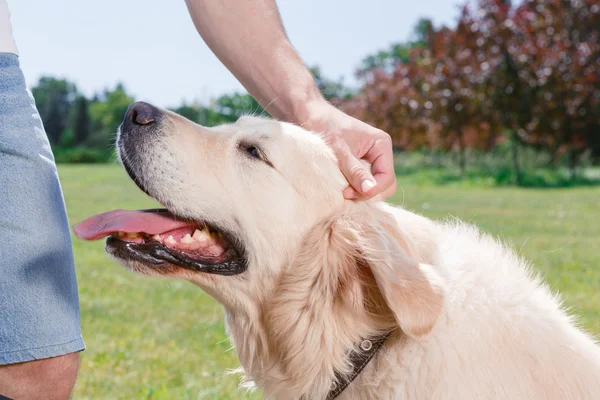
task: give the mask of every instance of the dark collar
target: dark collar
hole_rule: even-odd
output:
[[[388,332],[388,333],[369,339],[362,340],[356,350],[349,355],[351,363],[353,367],[352,371],[348,376],[343,376],[336,371],[334,385],[325,400],[332,400],[338,397],[361,372],[375,355],[385,342],[391,335],[393,331]]]

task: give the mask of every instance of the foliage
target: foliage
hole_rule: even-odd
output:
[[[211,115],[211,120],[207,121],[208,125],[216,125],[221,123],[234,122],[243,115],[262,115],[266,114],[265,110],[262,107],[253,97],[248,94],[243,94],[235,93],[232,95],[224,95],[211,102],[209,109],[212,111]]]
[[[516,178],[511,157],[512,145],[507,141],[491,150],[485,151],[470,149],[466,150],[464,156],[470,168],[462,172],[457,162],[457,153],[445,153],[426,151],[397,152],[396,157],[396,171],[399,177],[399,183],[407,178],[421,184],[458,186],[465,187],[501,187],[514,185]],[[579,174],[572,178],[567,167],[549,165],[551,154],[528,147],[523,147],[518,155],[518,162],[522,166],[520,186],[534,188],[565,188],[585,186],[600,186],[600,168],[591,166],[588,159],[584,161]]]
[[[509,129],[515,142],[551,149],[555,160],[568,151],[570,156],[570,168],[574,168],[582,154],[588,147],[597,158],[600,150],[594,142],[598,131],[600,116],[599,63],[600,51],[598,28],[600,24],[600,11],[598,5],[591,1],[576,0],[572,1],[556,0],[549,1],[527,0],[515,9],[500,0],[481,0],[479,11],[482,17],[475,27],[485,33],[480,40],[480,47],[484,49],[488,61],[493,66],[494,72],[487,81],[488,93],[493,100],[493,106],[504,126]]]
[[[38,84],[32,88],[32,93],[35,99],[38,110],[46,130],[49,140],[52,145],[57,145],[60,143],[61,135],[66,128],[69,115],[77,94],[77,89],[75,84],[66,80],[45,76],[40,78]]]
[[[184,103],[178,107],[171,110],[201,125],[210,127],[228,123],[233,123],[242,116],[247,115],[266,115],[266,112],[254,98],[248,94],[236,93],[229,95],[223,95],[211,101],[207,108],[197,103],[190,104]]]
[[[110,150],[114,141],[114,137],[128,107],[135,99],[127,93],[125,87],[121,84],[117,84],[113,90],[106,90],[101,94],[95,96],[89,106],[89,111],[91,119],[91,124],[94,135],[88,139],[86,144],[93,148],[99,149]]]
[[[113,152],[100,149],[80,146],[81,147],[60,147],[53,150],[55,159],[57,163],[85,163],[89,164],[94,163],[104,163],[116,159]]]
[[[391,71],[399,64],[409,63],[410,59],[410,53],[412,49],[426,46],[428,35],[433,26],[432,21],[428,18],[420,18],[414,26],[412,34],[412,40],[405,43],[399,42],[391,44],[387,49],[377,51],[376,53],[368,55],[362,60],[358,74],[363,75],[375,70],[382,69],[385,71]]]
[[[205,125],[206,115],[205,117],[206,110],[200,106],[196,103],[190,105],[183,103],[182,105],[176,108],[170,110],[192,121]]]
[[[79,95],[76,100],[74,106],[73,141],[75,145],[81,145],[85,143],[90,137],[91,125],[91,121],[88,107],[89,103],[86,97]]]
[[[134,99],[122,84],[117,84],[114,89],[106,89],[101,93],[95,94],[91,100],[78,92],[75,85],[67,81],[45,77],[33,89],[36,102],[42,116],[57,162],[62,163],[75,163],[106,162],[113,158],[114,137],[127,109]],[[236,93],[229,95],[223,95],[214,100],[206,107],[197,103],[191,104],[184,104],[172,110],[195,122],[208,126],[235,122],[240,116],[250,114],[265,114],[264,109],[249,94]]]
[[[319,89],[324,97],[328,100],[337,100],[335,101],[350,99],[353,95],[353,91],[345,86],[342,78],[337,81],[332,80],[324,76],[319,66],[314,66],[310,68],[310,69],[316,84]]]
[[[407,57],[391,57],[389,51],[382,57],[393,62],[382,62],[359,69],[357,73],[363,80],[363,87],[359,94],[341,105],[348,112],[387,131],[397,146],[407,149],[426,148],[439,151],[458,150],[461,169],[465,172],[465,148],[489,150],[508,139],[512,145],[512,159],[517,183],[522,184],[518,148],[524,145],[550,151],[555,162],[568,152],[572,179],[581,158],[587,151],[598,162],[600,151],[600,43],[598,29],[600,25],[600,6],[593,0],[526,0],[515,6],[505,0],[479,0],[474,11],[466,5],[462,8],[456,28],[442,27],[436,30],[431,24],[419,24],[420,31],[427,30],[425,45],[405,44],[410,49]]]

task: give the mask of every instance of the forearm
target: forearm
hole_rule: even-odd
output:
[[[323,100],[311,74],[289,41],[283,27],[275,0],[186,0],[189,11],[196,28],[204,40],[218,58],[236,77],[248,91],[274,118],[302,124],[308,117],[307,104]]]

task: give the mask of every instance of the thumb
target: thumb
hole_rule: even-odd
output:
[[[376,186],[376,182],[371,173],[358,158],[354,156],[350,150],[346,149],[340,156],[340,169],[352,187],[359,193],[363,195],[367,195]]]

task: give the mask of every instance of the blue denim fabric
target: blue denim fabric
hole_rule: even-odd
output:
[[[63,197],[52,152],[32,95],[28,90],[16,54],[0,53],[0,365],[58,356],[83,350],[85,346],[81,335],[79,301],[70,234]]]

